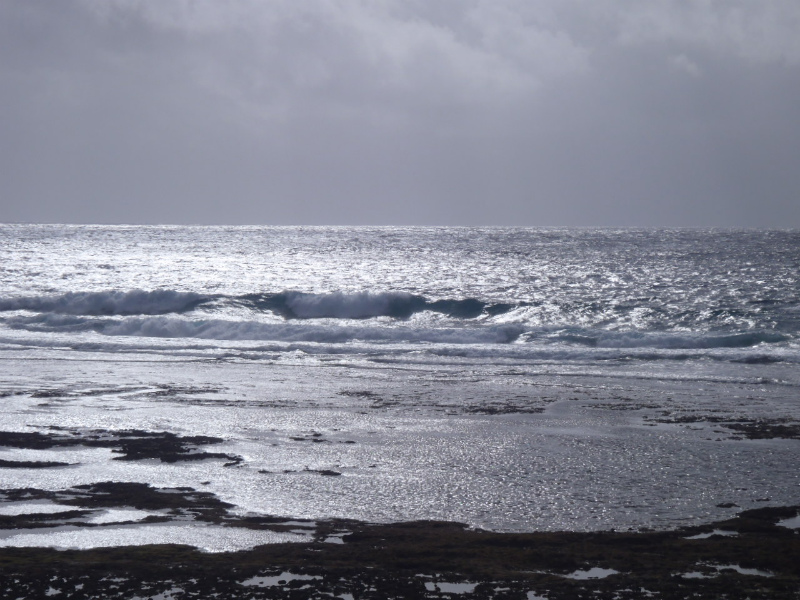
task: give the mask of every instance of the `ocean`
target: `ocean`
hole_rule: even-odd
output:
[[[452,521],[500,532],[670,529],[720,520],[741,509],[800,504],[800,231],[650,229],[1,225],[0,230],[0,431],[0,516],[59,510],[103,481],[144,484],[159,490],[197,489],[226,504],[230,515],[272,517],[293,521],[343,519],[380,523],[422,520]],[[192,515],[105,504],[46,527],[0,530],[0,546],[89,547],[168,541],[195,545],[209,551],[238,549],[276,540],[306,539],[303,528],[283,533],[219,526]]]

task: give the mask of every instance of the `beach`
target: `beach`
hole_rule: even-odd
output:
[[[800,404],[798,398],[797,234],[687,231],[364,229],[5,226],[0,323],[3,423],[0,427],[0,553],[6,597],[240,598],[325,597],[606,598],[673,597],[787,598],[798,596],[796,516],[800,502]]]

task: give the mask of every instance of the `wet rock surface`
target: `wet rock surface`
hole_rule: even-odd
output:
[[[5,503],[21,502],[28,503],[46,501],[76,509],[52,513],[41,513],[33,512],[17,515],[0,515],[0,528],[7,529],[37,528],[59,526],[69,519],[70,525],[82,527],[95,527],[92,523],[79,521],[83,517],[91,516],[97,509],[126,508],[162,512],[146,519],[147,522],[163,522],[181,518],[190,518],[194,520],[208,522],[221,522],[232,505],[221,501],[212,494],[197,491],[190,487],[176,488],[155,488],[147,484],[131,482],[98,482],[55,491],[30,488],[0,490],[0,497]]]
[[[70,463],[68,463],[57,461],[22,461],[0,460],[0,468],[38,469],[43,468],[63,467],[70,466]]]
[[[380,525],[335,520],[306,524],[315,530],[313,542],[263,545],[247,551],[212,554],[181,545],[156,545],[79,551],[42,548],[8,548],[0,550],[0,598],[42,598],[55,595],[69,599],[152,597],[187,598],[377,598],[574,599],[694,598],[769,599],[797,598],[800,594],[800,531],[779,524],[800,514],[800,506],[748,510],[726,521],[668,532],[605,532],[585,533],[563,532],[512,534],[471,530],[457,523],[415,522]],[[298,522],[272,517],[237,517],[211,495],[188,489],[158,490],[145,485],[108,482],[52,493],[36,490],[4,491],[6,498],[53,499],[83,507],[133,506],[194,514],[197,518],[242,527],[279,529],[298,526]],[[28,527],[44,515],[23,515]],[[324,543],[335,535],[340,543]],[[81,517],[79,509],[68,516]]]
[[[709,501],[723,511],[683,512],[708,525],[673,531],[495,533],[471,530],[457,524],[426,521],[379,525],[343,520],[314,521],[259,514],[237,514],[235,507],[200,489],[213,484],[218,492],[224,477],[263,475],[254,479],[267,492],[283,484],[299,504],[303,491],[324,485],[330,498],[347,495],[347,485],[377,465],[371,460],[359,462],[341,454],[378,444],[380,427],[348,428],[350,421],[335,423],[313,420],[263,425],[257,432],[231,436],[228,440],[185,432],[218,434],[223,428],[189,427],[178,416],[179,433],[161,432],[165,420],[117,420],[118,429],[94,429],[96,421],[84,428],[55,427],[44,417],[36,421],[26,413],[13,427],[27,432],[0,432],[0,446],[21,450],[7,453],[7,487],[14,476],[20,489],[0,490],[3,504],[55,504],[53,511],[0,516],[0,526],[8,538],[63,528],[93,537],[105,527],[132,530],[142,525],[231,528],[297,534],[305,541],[256,547],[248,551],[211,553],[179,545],[131,546],[80,551],[22,547],[0,549],[0,598],[343,598],[512,598],[516,599],[613,598],[800,598],[798,532],[777,523],[798,516],[798,507],[757,509],[732,516],[746,507],[796,503],[796,493],[781,494],[754,475],[729,486],[696,487],[715,492]],[[718,394],[704,403],[669,392],[637,395],[588,387],[483,396],[464,387],[464,397],[429,392],[419,389],[346,390],[336,395],[365,420],[418,414],[500,415],[544,412],[542,424],[565,422],[558,416],[581,412],[612,422],[642,424],[671,436],[686,434],[702,442],[701,450],[721,448],[714,440],[736,440],[736,450],[758,447],[781,448],[795,441],[766,444],[746,440],[797,438],[797,414],[779,405],[747,418],[748,397],[721,406]],[[68,487],[71,465],[37,458],[66,458],[58,449],[107,448],[100,458],[126,473],[142,482],[141,468],[176,472],[200,466],[182,462],[209,459],[192,481],[175,476],[168,485],[192,485],[199,489],[119,482],[104,471],[88,485]],[[294,397],[251,397],[241,402],[216,398],[204,387],[115,388],[177,405],[255,407],[301,403]],[[26,488],[24,468],[63,469],[35,473],[44,488],[51,474],[63,490]],[[52,403],[79,396],[66,388],[35,397]],[[585,439],[558,435],[565,448],[589,452]],[[232,441],[243,456],[205,451]],[[665,496],[657,508],[669,509],[689,488]],[[438,468],[445,460],[434,453],[430,463]],[[269,452],[252,452],[254,440]],[[220,470],[222,462],[242,468]],[[161,539],[182,541],[181,534]]]
[[[800,423],[791,419],[734,419],[712,415],[672,415],[651,419],[652,422],[670,424],[690,425],[697,424],[711,424],[722,429],[714,431],[719,434],[750,439],[789,439],[800,440]]]
[[[156,459],[166,463],[212,459],[225,460],[230,466],[242,463],[242,458],[233,454],[199,451],[200,446],[222,443],[224,439],[207,436],[180,436],[171,432],[156,432],[132,429],[115,431],[103,430],[78,430],[52,426],[45,432],[0,432],[0,447],[41,450],[57,448],[80,447],[109,448],[120,455],[114,460],[132,461],[150,459]],[[62,466],[66,463],[49,462],[32,466],[40,468]],[[0,462],[0,467],[12,467],[15,465],[4,465]]]
[[[724,426],[729,429],[739,432],[749,439],[766,439],[779,438],[800,440],[800,424],[786,420],[780,421],[769,421],[754,420],[734,423],[726,423]]]

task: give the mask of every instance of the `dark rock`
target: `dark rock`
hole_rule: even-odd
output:
[[[137,460],[156,459],[169,463],[213,459],[225,460],[232,464],[240,464],[244,459],[233,454],[204,452],[196,450],[200,446],[222,443],[224,439],[205,436],[192,436],[182,437],[170,432],[153,432],[138,430],[109,431],[105,430],[70,430],[53,427],[51,433],[31,432],[0,432],[0,446],[27,449],[47,449],[61,447],[74,447],[78,446],[111,448],[114,453],[122,454],[114,460],[133,461]]]
[[[1,460],[0,458],[0,468],[26,468],[30,469],[62,467],[71,466],[70,463],[51,461],[17,461]]]
[[[457,523],[418,522],[377,525],[347,521],[330,521],[317,524],[320,536],[346,532],[343,544],[310,543],[270,544],[240,552],[205,553],[186,546],[168,545],[111,548],[83,551],[60,551],[48,548],[0,548],[0,597],[44,598],[55,589],[70,598],[110,598],[151,597],[180,588],[176,598],[202,597],[268,599],[320,598],[349,594],[358,599],[399,598],[417,599],[454,598],[453,594],[430,588],[432,584],[469,582],[475,585],[474,592],[459,594],[462,599],[524,599],[530,592],[554,600],[635,599],[653,597],[664,599],[796,600],[800,594],[800,535],[775,523],[799,512],[800,506],[747,510],[729,520],[704,526],[736,531],[738,536],[687,540],[688,530],[640,533],[604,532],[548,532],[508,534],[471,530]],[[252,576],[276,576],[284,572],[313,576],[305,579],[286,578],[279,585],[264,587],[241,585]],[[576,580],[565,577],[575,570],[595,567],[613,569],[620,572],[602,579]],[[731,569],[717,570],[712,565],[737,565],[771,572],[771,577],[744,575]],[[269,527],[268,518],[239,518],[238,526]],[[692,571],[707,572],[709,579],[688,579],[681,576]]]

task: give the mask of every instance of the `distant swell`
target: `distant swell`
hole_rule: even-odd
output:
[[[37,312],[48,312],[61,314],[105,316],[120,315],[154,315],[186,312],[192,310],[210,298],[195,293],[166,290],[147,291],[139,290],[130,291],[74,292],[56,296],[40,296],[0,299],[0,311],[27,310]]]

